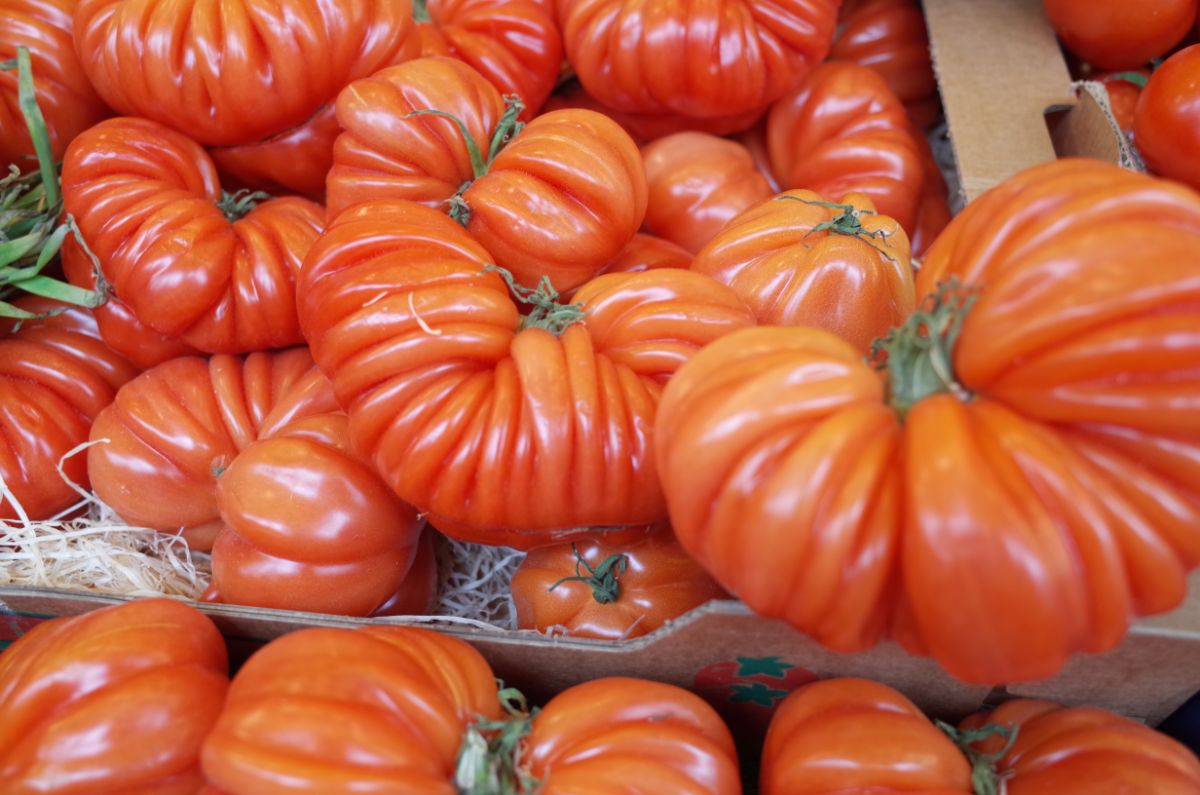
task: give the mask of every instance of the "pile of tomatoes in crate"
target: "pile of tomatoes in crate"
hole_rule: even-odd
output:
[[[1065,45],[1109,84],[1114,111],[1157,176],[1075,158],[1020,173],[951,217],[946,181],[927,136],[941,113],[923,17],[917,0],[133,0],[0,0],[0,139],[0,301],[0,522],[62,536],[83,494],[131,527],[178,536],[212,563],[203,602],[362,617],[426,615],[438,600],[438,545],[526,552],[509,586],[520,629],[613,640],[649,633],[706,601],[731,595],[841,653],[895,641],[967,683],[994,684],[1052,677],[1075,655],[1115,648],[1134,618],[1176,608],[1200,556],[1200,45],[1184,46],[1196,23],[1196,0],[1044,4]],[[763,795],[1200,793],[1200,763],[1184,746],[1132,720],[1098,710],[1016,699],[954,726],[933,723],[894,689],[855,678],[807,683],[782,703],[755,758],[739,760],[729,728],[697,694],[633,677],[593,679],[534,707],[498,683],[483,656],[462,640],[404,624],[301,629],[266,645],[231,677],[225,640],[210,619],[183,600],[149,598],[41,624],[0,655],[0,793],[215,795],[318,793],[732,795],[756,764]],[[0,568],[37,553],[15,533],[0,544]]]

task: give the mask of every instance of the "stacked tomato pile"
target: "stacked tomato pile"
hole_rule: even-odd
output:
[[[527,552],[510,585],[521,627],[610,640],[644,634],[708,600],[731,595],[840,652],[895,641],[968,683],[994,684],[1051,677],[1074,655],[1116,647],[1133,619],[1177,607],[1200,560],[1200,46],[1181,50],[1156,67],[1136,104],[1131,131],[1156,177],[1085,159],[1056,161],[1016,176],[950,218],[946,185],[925,134],[940,112],[921,10],[916,0],[685,0],[0,0],[0,153],[13,167],[0,192],[0,521],[52,521],[76,502],[79,483],[131,525],[179,535],[212,561],[205,601],[353,616],[426,614],[436,601],[439,539]],[[0,794],[112,795],[741,793],[739,765],[730,730],[698,695],[650,680],[600,679],[564,691],[537,709],[502,687],[475,649],[442,634],[395,625],[296,631],[264,647],[230,679],[225,643],[209,619],[181,601],[151,599],[41,624],[0,656]],[[933,723],[886,686],[848,678],[803,686],[778,711],[761,752],[761,790],[768,795],[1200,793],[1200,762],[1181,745],[1130,720],[1097,710],[1018,700],[954,726]],[[1066,45],[1099,69],[1130,70],[1169,53],[1195,25],[1195,0],[1101,4],[1046,1]]]

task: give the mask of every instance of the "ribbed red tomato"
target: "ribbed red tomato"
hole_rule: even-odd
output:
[[[323,199],[327,175],[333,164],[333,148],[341,129],[337,122],[334,105],[331,101],[303,123],[264,140],[248,144],[209,148],[209,154],[225,181],[238,187],[265,191],[271,194],[295,193],[319,201]]]
[[[638,114],[667,114],[700,119],[757,113],[792,89],[805,73],[825,58],[832,42],[840,0],[734,0],[727,4],[657,0],[560,0],[559,13],[568,59],[588,93],[610,108]]]
[[[852,191],[868,196],[880,213],[895,219],[910,234],[914,227],[924,178],[921,157],[904,107],[876,71],[851,62],[827,62],[811,72],[799,87],[773,105],[767,120],[767,141],[772,170],[781,187],[810,190],[837,202]]]
[[[684,132],[662,138],[642,148],[647,178],[648,198],[645,228],[650,232],[673,242],[693,253],[697,252],[717,234],[732,218],[751,206],[771,196],[774,192],[747,150],[738,142],[699,132]]]
[[[731,287],[750,307],[763,325],[812,326],[836,333],[866,355],[873,341],[909,316],[916,304],[914,280],[907,237],[895,220],[876,212],[869,199],[853,193],[841,204],[830,202],[810,191],[789,191],[756,204],[735,218],[694,257],[691,268]]]
[[[369,615],[397,593],[413,563],[422,526],[413,511],[350,449],[347,416],[338,412],[302,417],[273,430],[241,451],[216,481],[216,500],[224,526],[217,535],[212,548],[212,585],[222,602],[262,607],[359,616]]]
[[[1117,0],[1044,0],[1046,13],[1065,45],[1074,53],[1097,68],[1111,70],[1135,69],[1166,53],[1186,36],[1197,17],[1197,0],[1155,0],[1149,3],[1134,3]]]
[[[762,328],[735,332],[697,353],[668,383],[658,410],[657,453],[673,526],[683,546],[754,610],[786,620],[833,648],[856,651],[892,636],[913,652],[931,656],[959,679],[987,684],[1052,676],[1075,652],[1103,652],[1121,641],[1132,618],[1173,609],[1186,594],[1188,572],[1200,562],[1200,308],[1200,195],[1181,186],[1095,161],[1067,159],[1026,171],[966,206],[931,248],[917,277],[917,294],[927,296],[919,311],[885,340],[886,376],[863,360],[862,352],[814,329]]]
[[[111,113],[92,88],[77,59],[72,44],[72,19],[77,0],[0,0],[0,62],[16,58],[17,47],[26,47],[30,53],[37,102],[45,119],[52,155],[56,160],[60,159],[72,138]],[[18,104],[17,71],[0,71],[0,168],[6,173],[9,164],[16,164],[27,170],[34,165],[34,151],[26,123]]]
[[[252,354],[244,359],[220,354],[208,360],[197,357],[176,358],[147,371],[120,390],[112,404],[98,415],[91,428],[91,440],[98,442],[88,449],[88,469],[96,494],[129,523],[171,532],[181,529],[193,548],[208,549],[221,525],[215,492],[217,480],[239,453],[266,432],[299,417],[338,410],[326,380],[312,368],[312,359],[305,348],[281,352]]]
[[[517,132],[497,90],[462,62],[445,58],[422,58],[384,71],[349,86],[338,100],[338,120],[346,131],[339,139],[327,185],[330,219],[353,204],[380,198],[403,199],[446,208],[492,255],[494,263],[511,271],[521,285],[534,288],[547,275],[557,289],[568,290],[583,283],[620,252],[640,227],[647,207],[643,163],[634,143],[614,121],[591,111],[569,110],[544,114]]]
[[[731,290],[700,274],[674,269],[602,275],[578,290],[570,307],[554,306],[548,292],[536,298],[520,291],[532,312],[524,317],[505,280],[487,268],[494,260],[489,252],[444,213],[409,202],[376,202],[359,206],[336,219],[310,254],[302,274],[299,306],[313,353],[349,413],[354,441],[401,497],[424,513],[437,529],[460,538],[526,548],[586,533],[588,528],[645,525],[663,518],[664,506],[653,468],[651,427],[662,383],[696,350],[721,335],[754,323],[749,310]]]
[[[146,119],[117,118],[105,121],[75,139],[68,151],[63,170],[63,193],[66,210],[73,215],[118,297],[142,323],[164,336],[181,338],[195,348],[209,352],[234,353],[285,347],[302,341],[295,313],[294,280],[302,258],[321,231],[324,211],[311,201],[293,197],[272,199],[257,205],[222,193],[212,161],[202,148],[183,135]]]
[[[533,717],[502,710],[492,671],[479,653],[463,641],[416,628],[375,626],[358,630],[306,629],[286,635],[255,654],[234,678],[223,714],[203,747],[203,769],[213,793],[249,795],[288,791],[343,795],[367,791],[405,795],[455,795],[462,792],[524,792],[536,781],[540,795],[634,795],[647,792],[698,795],[739,795],[741,790],[732,738],[714,711],[696,696],[670,685],[631,679],[598,679],[562,692]]]
[[[417,55],[419,49],[410,3],[405,0],[359,0],[353,4],[298,0],[264,3],[259,0],[229,0],[181,6],[171,0],[79,0],[75,18],[75,47],[87,75],[109,105],[123,114],[152,119],[188,135],[203,145],[220,146],[256,143],[304,124],[351,81]]]
[[[1137,145],[1149,167],[1154,171],[1200,190],[1200,45],[1193,45],[1173,55],[1153,73],[1140,97],[1136,108],[1134,129]]]
[[[692,254],[676,244],[664,239],[644,233],[638,233],[614,260],[612,260],[602,269],[601,273],[638,272],[660,268],[672,268],[685,269],[689,267],[692,260]]]
[[[194,795],[204,783],[199,767],[200,747],[221,711],[228,684],[226,646],[211,620],[177,600],[152,598],[42,622],[0,654],[0,777],[5,795],[81,795],[85,793],[152,793],[156,795]]]
[[[561,630],[572,636],[616,640],[643,636],[708,601],[726,597],[724,590],[677,543],[668,526],[662,525],[643,538],[624,544],[611,544],[601,540],[586,539],[573,543],[544,546],[530,551],[512,578],[512,594],[520,628],[546,632]]]
[[[24,298],[16,305],[34,313],[59,312],[42,319],[24,321],[18,331],[10,333],[11,323],[6,321],[0,331],[0,478],[30,519],[45,519],[75,504],[80,496],[62,477],[85,488],[89,481],[83,453],[63,460],[64,455],[87,440],[93,419],[112,402],[120,387],[139,373],[136,367],[102,343],[94,318],[86,308],[59,304],[44,298]],[[18,517],[17,507],[0,499],[0,519]],[[61,459],[63,476],[57,471]]]
[[[938,85],[933,68],[926,22],[919,0],[849,0],[842,5],[839,33],[830,53],[830,59],[848,61],[874,69],[883,77],[892,91],[904,103],[913,122],[919,128],[929,127],[941,113]]]

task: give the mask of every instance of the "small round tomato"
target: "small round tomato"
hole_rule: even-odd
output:
[[[1130,2],[1126,0],[1045,0],[1045,10],[1053,26],[1068,49],[1086,61],[1101,69],[1116,70],[1137,68],[1166,53],[1188,33],[1196,19],[1197,0],[1153,0],[1149,2]]]
[[[1134,130],[1137,104],[1151,74],[1147,68],[1138,70],[1107,73],[1096,77],[1106,88],[1114,118],[1123,132],[1130,133]]]
[[[1160,66],[1150,78],[1137,104],[1134,128],[1136,142],[1148,166],[1155,172],[1200,189],[1200,45],[1193,45],[1175,54]]]
[[[728,221],[749,207],[771,196],[774,191],[759,170],[751,154],[738,142],[699,132],[684,132],[664,137],[642,148],[647,178],[648,198],[645,226],[647,230],[679,245],[693,253],[697,252],[723,228]]]
[[[590,539],[538,548],[529,553],[512,578],[512,596],[516,607],[519,627],[545,632],[564,627],[570,635],[615,640],[642,636],[708,601],[725,597],[725,592],[677,543],[668,526],[663,525],[650,532],[644,539],[618,545]]]

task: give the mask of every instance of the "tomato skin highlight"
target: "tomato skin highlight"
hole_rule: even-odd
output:
[[[1097,68],[1108,70],[1136,69],[1165,54],[1188,34],[1197,18],[1197,0],[1158,0],[1150,4],[1127,3],[1116,0],[1044,0],[1047,15],[1059,36],[1069,50]]]
[[[1171,56],[1152,75],[1137,101],[1133,127],[1137,146],[1150,169],[1159,174],[1179,181],[1195,189],[1200,189],[1200,165],[1196,162],[1200,154],[1200,45],[1193,45]]]
[[[164,795],[193,795],[204,783],[199,766],[200,746],[219,716],[228,686],[228,661],[224,639],[210,620],[194,609],[173,599],[145,599],[43,622],[0,654],[0,700],[4,705],[4,719],[0,724],[0,770],[6,793],[68,795],[98,792],[152,792]]]

